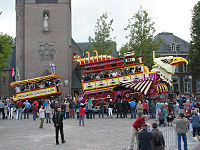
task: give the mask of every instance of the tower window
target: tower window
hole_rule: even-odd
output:
[[[57,0],[36,0],[36,3],[57,3]]]

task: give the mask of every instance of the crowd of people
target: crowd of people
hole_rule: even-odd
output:
[[[138,67],[127,68],[112,70],[107,71],[98,73],[89,73],[84,75],[82,81],[87,81],[106,78],[113,77],[115,77],[128,74],[135,73],[143,71],[142,70],[141,66],[136,66]]]
[[[41,101],[34,100],[31,104],[28,100],[24,101],[19,100],[15,104],[9,97],[1,98],[0,103],[0,119],[14,119],[13,111],[16,111],[16,119],[20,120],[25,119],[29,119],[29,113],[33,113],[33,118],[34,122],[38,117],[41,121],[39,127],[42,130],[44,126],[44,120],[47,123],[51,123],[53,116],[57,114],[54,112],[61,112],[58,114],[62,114],[61,118],[66,119],[71,119],[76,118],[79,120],[78,125],[81,126],[81,125],[85,126],[84,118],[91,119],[95,119],[97,114],[99,118],[105,118],[105,114],[109,118],[113,118],[113,113],[116,113],[116,118],[128,118],[129,113],[130,111],[130,118],[136,119],[135,123],[134,123],[132,128],[131,143],[130,145],[134,144],[136,138],[138,145],[141,150],[147,150],[142,146],[145,146],[144,141],[147,145],[151,143],[151,148],[154,149],[157,140],[154,136],[160,135],[160,141],[158,143],[162,141],[162,147],[166,146],[165,145],[164,140],[161,133],[157,128],[157,126],[163,126],[161,125],[172,127],[175,123],[177,132],[178,142],[178,147],[180,147],[181,136],[183,138],[185,150],[187,149],[187,140],[186,133],[188,128],[193,136],[200,136],[200,97],[195,97],[194,95],[186,96],[182,95],[178,95],[175,99],[170,100],[165,98],[161,99],[153,99],[137,100],[133,99],[129,102],[119,97],[114,102],[111,98],[107,104],[101,99],[98,106],[95,106],[95,101],[92,97],[84,103],[80,101],[76,101],[72,98],[64,98],[59,104],[57,100],[44,99]],[[150,126],[146,121],[150,118],[156,122],[152,124],[152,129],[150,132]],[[56,132],[60,130],[63,132],[63,129],[55,126]],[[62,141],[64,142],[64,136],[61,132]],[[55,117],[53,120],[54,124],[56,123]],[[56,144],[60,143],[56,138]],[[24,113],[24,117],[22,117],[22,112]],[[152,141],[149,143],[146,141]],[[154,141],[154,144],[151,142]],[[145,138],[149,137],[149,139]]]

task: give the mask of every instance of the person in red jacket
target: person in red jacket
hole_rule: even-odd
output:
[[[142,126],[142,124],[146,123],[144,122],[148,120],[148,116],[146,115],[143,116],[145,117],[140,117],[133,123],[132,127],[131,140],[129,150],[133,150],[133,147],[135,140],[136,137],[137,144],[138,146],[138,133]]]
[[[143,104],[143,113],[144,115],[148,115],[148,105],[147,101],[144,101]]]
[[[81,121],[82,119],[82,124],[84,127],[84,119],[85,113],[84,104],[81,103],[81,107],[79,109],[79,126],[81,126]]]

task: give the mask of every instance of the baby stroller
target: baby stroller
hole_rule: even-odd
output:
[[[166,125],[165,122],[165,116],[163,112],[162,111],[158,114],[159,116],[159,125],[160,127],[163,123],[164,127]]]

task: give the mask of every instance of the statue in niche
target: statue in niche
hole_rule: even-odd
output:
[[[43,23],[43,27],[44,31],[49,31],[48,20],[49,18],[47,13],[44,14]]]

